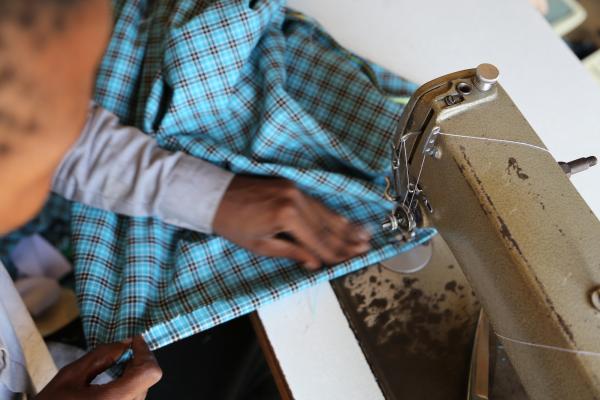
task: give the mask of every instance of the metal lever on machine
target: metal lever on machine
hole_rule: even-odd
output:
[[[594,155],[589,157],[585,157],[581,158],[568,162],[559,162],[560,166],[568,177],[569,177],[577,173],[582,172],[596,165],[597,163],[597,159]]]

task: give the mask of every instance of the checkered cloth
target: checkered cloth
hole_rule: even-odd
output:
[[[372,77],[372,72],[396,93],[410,93],[414,86],[350,55],[313,24],[286,12],[283,1],[265,0],[175,1],[116,0],[116,26],[97,78],[96,101],[119,116],[124,123],[138,126],[166,149],[181,150],[237,173],[285,177],[346,217],[372,227],[374,251],[352,260],[311,274],[290,260],[258,257],[220,237],[181,230],[151,218],[131,218],[77,204],[71,206],[71,233],[78,293],[85,332],[90,345],[120,340],[141,332],[153,350],[246,313],[286,295],[384,260],[415,246],[392,243],[377,227],[393,205],[383,199],[384,177],[390,173],[390,142],[402,110],[400,106],[387,98]],[[416,244],[430,239],[434,230],[420,230]]]

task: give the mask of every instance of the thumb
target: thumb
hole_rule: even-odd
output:
[[[116,363],[123,354],[123,353],[129,349],[132,340],[128,340],[123,342],[107,344],[101,344],[78,360],[68,366],[71,368],[78,371],[78,376],[81,376],[85,380],[85,384],[89,384],[95,377]]]

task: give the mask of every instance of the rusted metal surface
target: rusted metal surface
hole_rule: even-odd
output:
[[[501,342],[492,335],[490,346],[492,350],[491,354],[492,358],[490,365],[490,400],[527,400],[529,399],[507,355]]]
[[[372,369],[386,397],[390,399],[466,400],[472,343],[480,305],[456,260],[441,237],[435,237],[433,245],[433,257],[427,268],[413,274],[400,274],[376,265],[335,281],[332,285]],[[491,339],[490,388],[491,400],[527,400],[525,393],[499,341]]]
[[[333,282],[333,286],[372,368],[387,398],[392,399],[424,399],[439,400],[465,399],[473,334],[480,305],[448,249],[440,238],[435,238],[432,261],[424,270],[408,275],[396,273],[377,265]]]

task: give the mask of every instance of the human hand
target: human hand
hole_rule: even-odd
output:
[[[100,345],[96,348],[78,360],[61,369],[51,382],[39,393],[35,400],[52,400],[56,399],[67,400],[83,399],[88,400],[139,400],[144,399],[149,388],[159,381],[162,376],[162,372],[156,360],[141,335],[124,342]],[[91,384],[92,380],[98,375],[114,364],[131,345],[133,352],[133,358],[126,364],[123,375],[110,383],[99,385]]]
[[[323,263],[335,264],[368,251],[370,235],[366,230],[353,224],[343,217],[334,213],[315,199],[302,193],[292,182],[284,179],[273,179],[243,176],[236,176],[232,181],[219,206],[213,222],[214,231],[228,240],[255,253],[263,256],[289,258],[299,261],[308,269],[318,269]]]

